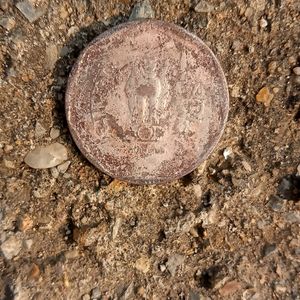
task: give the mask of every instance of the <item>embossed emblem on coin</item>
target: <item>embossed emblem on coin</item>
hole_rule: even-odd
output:
[[[155,20],[140,20],[120,25],[100,35],[83,51],[71,73],[66,94],[66,114],[71,133],[77,145],[82,152],[97,168],[113,177],[135,183],[148,184],[166,182],[183,176],[195,169],[211,152],[221,136],[228,115],[228,93],[225,78],[219,63],[208,47],[200,39],[175,25]]]

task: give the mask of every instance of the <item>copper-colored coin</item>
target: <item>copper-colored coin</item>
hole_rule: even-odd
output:
[[[123,24],[105,32],[98,37],[83,51],[71,73],[66,94],[66,114],[71,133],[78,147],[93,165],[113,177],[134,183],[147,184],[166,182],[184,176],[196,168],[211,152],[220,138],[227,118],[229,102],[226,81],[220,65],[210,49],[197,37],[175,25],[155,20],[141,20]]]

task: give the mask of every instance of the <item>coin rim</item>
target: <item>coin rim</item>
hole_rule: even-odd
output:
[[[115,26],[102,33],[93,40],[83,49],[72,68],[68,80],[65,95],[65,110],[68,126],[72,137],[76,145],[80,151],[88,160],[95,167],[102,172],[114,178],[134,184],[144,185],[159,184],[167,183],[183,177],[195,170],[202,162],[206,160],[216,147],[222,136],[227,122],[229,110],[229,93],[226,78],[224,72],[218,59],[212,51],[199,37],[179,26],[168,22],[152,19],[143,19],[139,20],[129,21]],[[127,27],[129,30],[131,26],[136,26],[145,23],[151,23],[164,28],[170,28],[176,31],[178,31],[192,38],[195,44],[199,44],[205,48],[211,56],[219,70],[220,76],[225,92],[223,99],[224,101],[223,105],[224,111],[223,123],[217,136],[212,142],[210,148],[203,157],[197,159],[190,167],[187,171],[183,172],[179,175],[150,180],[136,179],[132,177],[119,176],[108,171],[92,156],[94,155],[88,153],[73,127],[70,120],[70,113],[71,107],[70,103],[72,102],[70,95],[70,86],[73,81],[83,55],[89,50],[92,45],[112,34]]]

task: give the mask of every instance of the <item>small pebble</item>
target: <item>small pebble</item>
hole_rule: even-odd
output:
[[[193,186],[194,193],[197,199],[200,199],[202,195],[202,189],[200,184],[197,184]]]
[[[113,227],[112,232],[112,237],[113,241],[117,236],[122,222],[122,219],[120,218],[116,218],[116,220]]]
[[[293,223],[300,224],[300,212],[296,211],[294,212],[289,212],[285,214],[285,220],[290,223]]]
[[[42,169],[51,168],[56,166],[64,162],[68,157],[67,148],[63,145],[58,143],[54,143],[46,146],[38,146],[27,154],[24,160],[26,164],[33,168],[38,169]]]
[[[60,11],[60,15],[61,19],[65,20],[68,16],[69,14],[69,13],[65,6],[63,6],[65,5],[61,6]]]
[[[189,298],[187,299],[192,300],[197,300],[204,299],[204,297],[200,296],[201,295],[197,292],[192,290],[189,292]]]
[[[262,230],[263,229],[269,224],[264,220],[259,220],[257,223],[257,227]]]
[[[50,169],[51,174],[53,178],[57,179],[59,176],[59,172],[56,167],[54,167]]]
[[[170,256],[166,264],[166,266],[172,277],[173,276],[177,273],[176,272],[177,268],[184,262],[184,256],[179,254],[175,254]]]
[[[235,98],[241,97],[240,96],[240,90],[238,86],[233,86],[231,90],[231,96]]]
[[[21,250],[22,246],[22,241],[15,236],[11,236],[1,244],[1,250],[5,258],[10,260],[11,259],[18,255]]]
[[[300,67],[297,67],[293,68],[293,71],[295,75],[300,76]]]
[[[28,239],[24,241],[24,244],[28,251],[29,250],[30,250],[33,244],[33,240],[32,239]]]
[[[54,67],[58,57],[58,50],[56,45],[54,44],[50,44],[52,45],[48,45],[46,49],[46,64],[49,70],[52,70]]]
[[[34,224],[34,222],[32,218],[28,215],[24,215],[24,216],[19,217],[18,222],[18,230],[23,231],[21,232],[25,232],[33,228]]]
[[[38,265],[36,264],[34,262],[30,271],[29,277],[32,279],[37,279],[39,277],[40,273],[40,269]]]
[[[150,0],[145,0],[135,5],[129,18],[129,20],[143,19],[148,18],[154,18],[155,16],[155,14],[149,1]]]
[[[260,27],[263,28],[267,27],[268,25],[268,23],[266,19],[265,18],[261,18],[259,22]]]
[[[132,296],[134,296],[134,285],[133,280],[128,286],[125,291],[125,293],[124,293],[122,298],[121,299],[127,300],[131,299],[135,299],[136,298]]]
[[[219,290],[220,295],[223,297],[228,297],[236,292],[241,289],[241,285],[238,281],[234,280],[229,282],[228,282],[220,289]]]
[[[79,27],[77,26],[73,26],[71,27],[70,27],[67,33],[68,38],[69,37],[74,35],[79,31]]]
[[[281,179],[278,186],[278,192],[279,196],[285,199],[290,200],[299,201],[300,199],[300,177],[296,175],[292,174],[291,175],[287,175],[282,178]]]
[[[4,147],[4,151],[5,153],[9,153],[13,148],[13,146],[8,144],[7,143]]]
[[[64,255],[66,259],[73,259],[79,257],[80,254],[78,250],[76,249],[71,250],[66,252],[65,253]]]
[[[3,162],[5,167],[9,169],[15,169],[15,165],[13,161],[5,158],[4,157]]]
[[[191,227],[189,231],[192,236],[196,238],[196,237],[200,237],[199,236],[197,229],[195,227]]]
[[[159,268],[161,272],[163,272],[167,269],[166,268],[165,264],[161,264],[160,266],[159,264]]]
[[[251,166],[250,165],[247,161],[242,161],[242,164],[244,168],[247,172],[251,172],[252,170]]]
[[[223,152],[223,155],[226,161],[228,158],[233,156],[233,152],[231,147],[226,147],[228,148],[225,148]]]
[[[269,255],[276,250],[276,245],[274,244],[266,244],[263,248],[262,253],[263,257],[265,257]]]
[[[279,197],[275,195],[271,195],[270,198],[269,202],[268,203],[269,207],[274,211],[279,212],[282,210],[284,204],[284,200]]]
[[[206,1],[202,1],[202,0],[194,7],[196,8],[194,8],[196,12],[201,13],[208,13],[213,11],[214,9],[215,8]]]
[[[144,256],[140,258],[136,261],[135,265],[136,269],[137,269],[142,272],[145,273],[147,273],[150,269],[150,262],[149,258],[148,258]]]
[[[85,294],[82,296],[82,300],[90,300],[90,298],[89,294]]]
[[[50,133],[50,135],[51,139],[55,139],[59,137],[60,135],[60,130],[57,128],[53,128],[55,127],[51,128]]]
[[[1,26],[5,29],[9,31],[15,27],[16,23],[14,19],[15,18],[9,17],[0,17],[0,26]]]
[[[57,166],[57,168],[58,172],[64,174],[68,169],[71,163],[71,161],[68,161],[64,162],[64,163]]]
[[[273,93],[272,95],[268,87],[263,87],[258,93],[256,96],[256,101],[259,102],[263,103],[265,107],[269,107],[271,102],[273,98]]]
[[[46,129],[40,124],[42,123],[36,122],[35,131],[35,137],[38,138],[39,138],[45,135],[46,133]]]
[[[93,289],[91,293],[91,295],[93,300],[98,299],[102,298],[101,297],[101,293],[99,288],[97,287]]]
[[[275,287],[275,291],[278,293],[282,293],[280,294],[286,293],[287,287],[286,286],[278,285],[276,283]]]
[[[272,74],[276,71],[277,67],[277,62],[275,61],[271,61],[268,65],[268,71],[271,75]]]
[[[44,8],[36,8],[32,5],[30,1],[26,0],[19,2],[15,5],[18,9],[30,23],[32,23],[39,19],[42,15],[46,12]]]
[[[9,2],[12,0],[0,0],[0,8],[4,11],[8,9],[9,5]]]
[[[88,223],[88,219],[85,215],[81,220],[82,224],[87,224]]]
[[[243,44],[242,42],[238,40],[234,40],[231,46],[232,49],[236,52],[241,51],[243,48]]]
[[[288,59],[288,63],[291,65],[295,65],[297,62],[297,58],[294,56],[290,56]]]

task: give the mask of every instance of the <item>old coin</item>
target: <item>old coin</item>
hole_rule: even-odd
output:
[[[107,31],[94,40],[81,54],[71,73],[66,94],[66,114],[71,133],[78,147],[93,165],[113,177],[133,183],[148,184],[167,182],[181,177],[192,171],[206,158],[216,145],[222,133],[227,118],[229,103],[227,85],[221,66],[209,48],[197,37],[175,25],[155,20],[140,20],[122,24]]]

